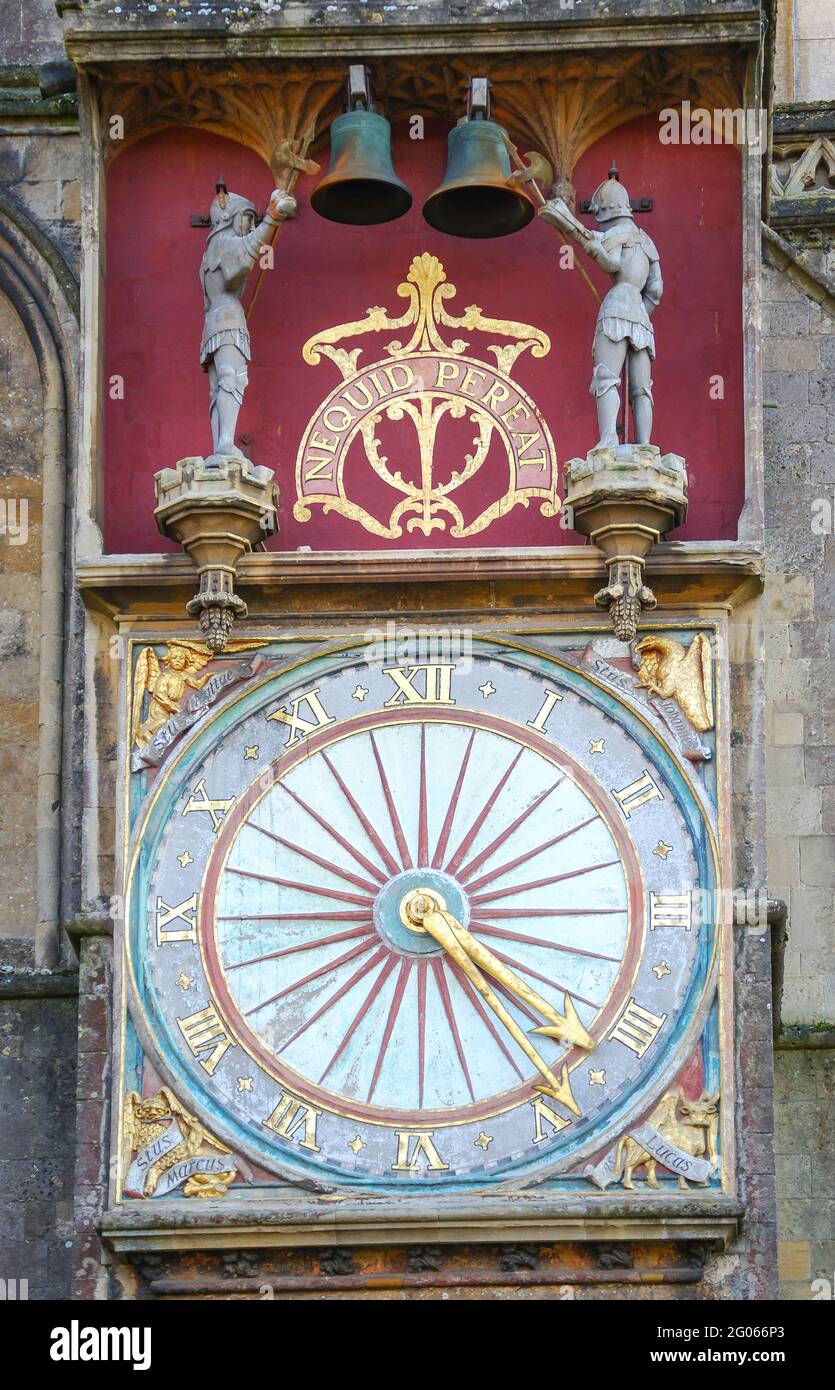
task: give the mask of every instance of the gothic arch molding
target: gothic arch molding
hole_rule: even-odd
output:
[[[40,643],[38,655],[38,693],[39,727],[37,766],[37,919],[35,933],[36,963],[53,966],[60,957],[61,879],[66,822],[62,819],[64,744],[65,636],[67,628],[66,556],[68,547],[68,476],[72,473],[76,406],[75,356],[77,349],[78,283],[60,252],[13,197],[0,193],[0,287],[21,323],[37,362],[43,396],[42,503],[42,538],[40,588]]]

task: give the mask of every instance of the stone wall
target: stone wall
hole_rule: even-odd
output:
[[[74,1166],[76,1136],[77,976],[72,964],[40,969],[35,958],[44,909],[43,880],[58,873],[52,787],[60,785],[60,767],[40,760],[40,741],[62,725],[61,686],[60,566],[50,559],[60,552],[64,515],[55,498],[55,474],[73,477],[59,451],[66,445],[55,419],[71,419],[74,316],[80,231],[79,150],[71,97],[42,104],[30,64],[61,56],[60,29],[52,0],[3,1],[2,68],[0,72],[0,532],[0,773],[6,793],[0,811],[0,1279],[27,1282],[29,1298],[67,1298],[75,1255]],[[53,489],[44,497],[44,468],[49,457]],[[44,535],[44,504],[54,528]]]
[[[835,317],[811,301],[780,272],[767,265],[764,271],[764,376],[766,463],[766,568],[765,613],[768,775],[769,889],[789,904],[790,936],[786,957],[783,1023],[835,1023],[835,936],[832,931],[835,866],[835,703],[831,680],[835,626],[835,537],[812,529],[816,499],[835,499]]]
[[[783,898],[790,908],[782,1018],[788,1041],[801,1041],[810,1030],[816,1042],[835,1042],[835,934],[833,930],[833,883],[835,879],[835,703],[832,686],[835,626],[835,542],[831,525],[835,508],[835,316],[811,300],[780,271],[764,266],[764,368],[766,493],[766,584],[764,606],[766,661],[767,811],[770,896]],[[811,1299],[811,1280],[832,1275],[835,1268],[835,1165],[831,1154],[835,1101],[835,1049],[817,1046],[778,1048],[775,1059],[775,1137],[781,1289],[783,1297]],[[813,530],[813,516],[827,516],[820,499],[829,499],[829,530]]]
[[[835,9],[830,0],[779,0],[775,63],[776,99],[780,102],[809,102],[828,97],[831,93],[835,68]]]
[[[36,802],[38,759],[41,527],[41,487],[40,466],[43,402],[37,359],[19,317],[8,300],[0,293],[0,371],[3,383],[3,406],[0,416],[0,511],[5,524],[0,530],[0,775],[5,791],[0,812],[0,938],[33,938],[36,920]]]
[[[835,1291],[835,1169],[832,1139],[835,1108],[835,1047],[780,1048],[775,1055],[775,1143],[778,1186],[778,1209],[780,1297],[805,1301],[813,1297],[812,1280],[823,1278],[830,1281],[830,1298]]]
[[[21,1281],[27,1281],[29,1299],[67,1299],[74,1260],[75,1231],[73,1191],[75,1116],[76,1003],[72,979],[59,983],[70,995],[38,997],[44,979],[32,975],[30,997],[6,997],[4,972],[0,971],[0,1256],[0,1280],[16,1280],[19,1297]]]
[[[0,944],[9,938],[32,940],[37,922],[36,855],[39,729],[62,719],[62,709],[41,709],[40,668],[42,633],[41,593],[44,540],[42,532],[45,366],[34,325],[48,309],[48,289],[42,282],[48,274],[60,286],[76,290],[80,242],[80,143],[72,115],[62,117],[57,129],[44,103],[43,125],[36,109],[40,100],[32,75],[23,74],[10,88],[0,83],[0,394],[0,718],[0,771],[7,794],[0,809]],[[22,90],[35,108],[23,123],[15,106]],[[40,283],[34,305],[29,299],[30,285]],[[46,537],[47,550],[56,550],[56,537]],[[3,55],[9,47],[4,34]]]
[[[0,184],[45,234],[73,270],[77,271],[80,242],[80,142],[76,132],[52,133],[46,131],[42,134],[8,134],[0,136]]]
[[[0,0],[0,17],[3,31],[2,50],[2,60],[3,64],[24,63],[39,63],[64,58],[61,21],[56,11],[55,0]]]

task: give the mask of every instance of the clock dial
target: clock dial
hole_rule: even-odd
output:
[[[587,777],[539,737],[485,716],[449,710],[433,719],[421,710],[393,716],[385,711],[353,719],[351,732],[336,728],[331,739],[275,768],[275,779],[265,791],[262,778],[241,799],[220,834],[203,903],[206,954],[223,1008],[236,1016],[240,1037],[269,1071],[357,1119],[444,1122],[506,1108],[528,1094],[536,1069],[442,944],[404,918],[404,904],[414,889],[434,889],[457,919],[495,958],[562,1012],[566,993],[591,1036],[612,1014],[612,989],[635,958],[636,910],[630,911],[629,879],[638,869],[628,838]],[[495,987],[525,1032],[546,1022],[504,982]],[[560,1040],[543,1038],[540,1050],[548,1063],[567,1053]]]
[[[715,931],[694,906],[715,875],[709,803],[689,774],[636,710],[575,666],[533,651],[483,641],[466,661],[374,666],[350,648],[261,675],[202,727],[151,788],[135,834],[130,943],[137,1020],[164,1076],[195,1099],[221,1136],[273,1172],[318,1172],[323,1178],[390,1192],[406,1181],[451,1187],[494,1182],[529,1168],[566,1172],[622,1128],[623,1117],[660,1092],[708,1005]]]

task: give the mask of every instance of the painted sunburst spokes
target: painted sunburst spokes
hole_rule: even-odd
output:
[[[406,893],[422,885],[442,894],[450,912],[507,967],[561,1011],[567,994],[589,1030],[614,989],[624,959],[628,930],[626,877],[611,826],[601,810],[567,771],[531,742],[469,719],[456,721],[388,720],[336,740],[295,764],[247,811],[232,840],[216,898],[215,939],[234,1007],[279,1071],[285,1069],[346,1102],[399,1112],[462,1109],[533,1080],[529,1061],[456,964],[433,939],[411,933],[399,914]],[[491,983],[520,1027],[529,1032],[543,1020],[495,979]],[[536,1041],[549,1065],[566,1051],[551,1039]]]

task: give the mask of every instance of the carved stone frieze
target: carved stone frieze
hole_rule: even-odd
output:
[[[816,229],[835,226],[835,102],[781,107],[775,111],[772,165],[770,175],[770,222],[782,228]]]

